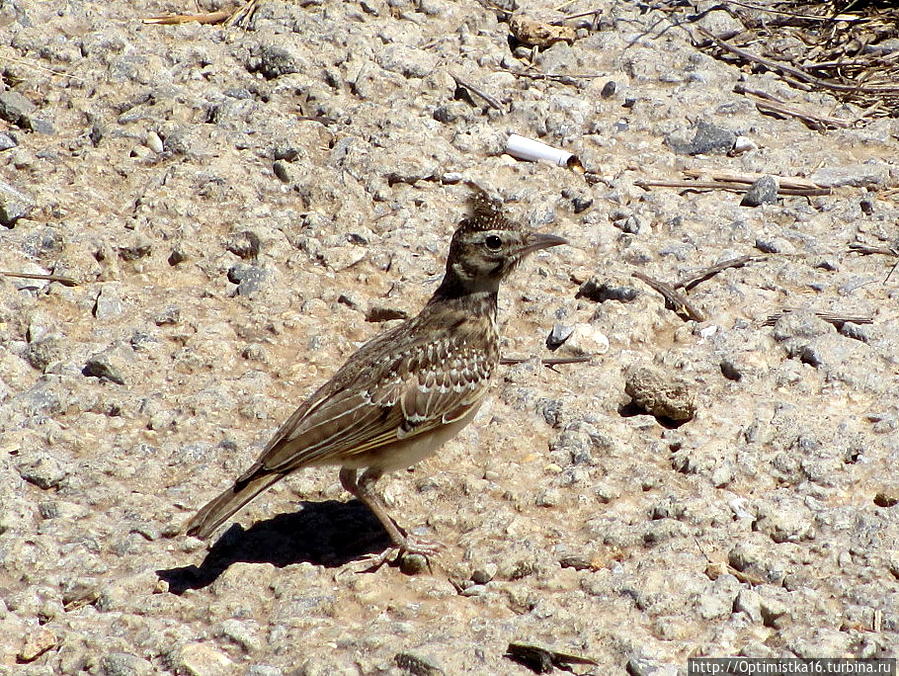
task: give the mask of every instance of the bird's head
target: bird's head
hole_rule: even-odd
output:
[[[518,224],[510,220],[502,213],[499,203],[491,198],[486,192],[475,184],[470,184],[474,190],[471,199],[471,215],[461,222],[453,236],[447,261],[446,277],[442,286],[452,284],[464,293],[472,293],[481,291],[496,292],[500,282],[530,254],[538,250],[567,243],[566,239],[553,235],[523,231]]]

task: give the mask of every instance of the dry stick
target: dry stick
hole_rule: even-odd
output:
[[[477,95],[485,101],[486,101],[488,105],[501,112],[505,112],[505,111],[501,104],[493,97],[479,90],[457,76],[451,73],[451,74],[457,85],[462,87]]]
[[[821,319],[829,323],[836,325],[840,325],[845,323],[866,324],[873,324],[873,316],[860,316],[842,315],[834,313],[824,312],[815,312],[814,314]],[[781,312],[770,315],[762,322],[762,326],[772,326],[782,317],[798,310],[788,308]]]
[[[850,243],[849,249],[863,255],[880,254],[893,256],[899,258],[899,246],[885,247],[879,247],[866,245],[859,243]],[[899,265],[899,259],[891,268],[883,282],[886,283]]]
[[[710,176],[713,180],[731,182],[742,183],[748,186],[755,182],[766,175],[761,173],[743,173],[741,174],[729,172],[711,172]],[[778,180],[782,187],[798,190],[820,190],[825,188],[808,179],[797,177],[785,177],[777,176]],[[702,170],[686,169],[682,173],[688,177],[697,178],[701,177],[708,172]]]
[[[545,366],[552,367],[559,365],[582,363],[589,362],[593,356],[585,355],[587,356],[580,356],[556,358],[551,358],[541,359],[541,363]],[[530,361],[531,358],[502,357],[499,364],[506,365],[516,365]]]
[[[591,11],[583,12],[575,14],[567,15],[557,20],[553,21],[550,25],[560,25],[566,21],[578,18],[582,18],[590,16],[594,16],[602,13],[603,9],[597,9]]]
[[[69,287],[77,286],[77,282],[73,279],[61,276],[45,274],[20,273],[4,271],[0,271],[0,275],[9,277],[30,279],[45,280],[53,282],[58,282]]]
[[[821,130],[827,126],[839,128],[846,128],[855,125],[854,121],[822,115],[806,111],[800,108],[785,104],[769,96],[763,98],[754,98],[753,102],[761,113],[772,113],[784,116],[796,117],[815,130]],[[742,91],[739,85],[733,89],[738,93],[743,93],[753,97],[758,97],[752,92]]]
[[[766,259],[765,255],[745,255],[737,258],[730,259],[718,264],[711,266],[700,271],[695,274],[672,285],[672,288],[677,289],[682,288],[686,290],[690,290],[700,283],[729,268],[737,268],[742,267],[748,263]]]
[[[666,306],[685,320],[693,320],[701,323],[705,318],[702,312],[690,303],[683,295],[678,292],[670,285],[652,278],[640,272],[633,272],[632,276],[642,281],[661,294],[664,298],[666,302]]]
[[[191,22],[196,22],[202,24],[216,24],[225,22],[232,14],[232,12],[226,11],[217,11],[215,12],[200,14],[175,14],[151,17],[145,19],[141,22],[145,24],[166,25],[176,25]]]
[[[743,182],[731,181],[703,181],[689,180],[653,181],[639,180],[633,184],[646,190],[650,187],[662,187],[697,190],[724,190],[743,193],[749,186]],[[778,190],[778,194],[790,196],[818,196],[831,194],[831,190],[827,188],[800,188],[788,186],[781,184]]]
[[[85,83],[85,79],[74,75],[52,69],[39,64],[32,63],[26,60],[7,55],[2,55],[2,60],[18,64],[55,75],[65,77]]]
[[[863,20],[861,17],[845,18],[801,14],[778,10],[773,9],[749,3],[740,2],[736,0],[729,0],[729,4],[735,5],[768,13],[786,16],[813,21],[824,21],[822,22],[836,21],[855,22]]]
[[[850,250],[859,253],[863,255],[878,254],[888,255],[892,256],[899,257],[899,247],[887,247],[871,246],[859,243],[852,243],[848,245]]]
[[[575,86],[578,81],[574,78],[601,77],[598,75],[565,75],[549,74],[538,72],[533,73],[525,71],[509,69],[502,69],[494,72],[506,72],[519,77],[523,77],[534,80],[543,80],[555,82],[566,85]]]
[[[251,22],[258,8],[259,0],[250,0],[244,5],[232,13],[225,23],[226,26],[245,27]]]
[[[847,85],[833,82],[812,76],[800,69],[753,54],[732,45],[700,27],[696,30],[722,48],[748,61],[760,64],[772,70],[791,75],[801,81],[821,88],[825,88],[837,91],[858,94],[862,93],[871,94],[899,94],[899,85],[876,85],[872,86],[854,85]]]

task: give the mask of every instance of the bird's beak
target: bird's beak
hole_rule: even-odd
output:
[[[527,233],[525,241],[520,251],[520,255],[525,255],[538,250],[560,245],[568,244],[567,240],[561,237],[552,234],[534,233]]]

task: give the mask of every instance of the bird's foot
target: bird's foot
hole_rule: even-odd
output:
[[[413,574],[421,572],[426,568],[431,571],[430,557],[437,555],[444,547],[442,543],[411,535],[405,535],[400,543],[392,545],[379,554],[374,554],[365,557],[358,562],[366,566],[357,572],[375,572],[382,567],[385,563],[398,564],[402,570],[408,574]]]

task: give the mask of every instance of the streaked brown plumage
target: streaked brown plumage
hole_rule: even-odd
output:
[[[281,426],[254,464],[228,489],[200,510],[186,526],[187,534],[205,538],[255,496],[294,470],[314,465],[340,465],[341,485],[372,509],[400,551],[427,554],[435,553],[437,545],[410,537],[392,520],[372,486],[383,473],[410,466],[433,453],[473,418],[484,397],[499,359],[496,319],[498,285],[530,252],[565,243],[559,236],[522,232],[481,189],[475,187],[472,213],[453,234],[443,282],[417,316],[367,342]]]

